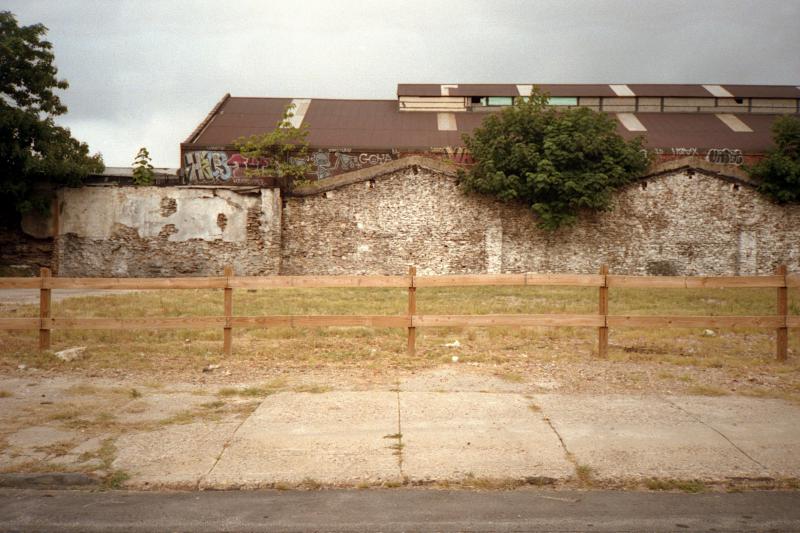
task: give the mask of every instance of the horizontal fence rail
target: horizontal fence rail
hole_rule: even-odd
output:
[[[800,274],[788,274],[785,265],[778,266],[775,275],[757,276],[644,276],[611,275],[604,264],[597,275],[573,274],[509,274],[416,276],[416,267],[410,267],[408,275],[320,276],[234,276],[233,267],[225,267],[225,275],[212,277],[158,278],[92,278],[52,277],[49,269],[43,268],[38,278],[0,278],[0,289],[38,289],[40,293],[40,316],[36,318],[0,318],[0,330],[39,330],[39,347],[43,350],[50,348],[50,331],[57,330],[207,329],[223,328],[223,351],[226,356],[232,354],[232,328],[363,326],[381,328],[406,328],[408,337],[407,350],[412,355],[416,349],[416,327],[480,327],[503,326],[591,327],[598,329],[598,355],[605,358],[608,348],[608,329],[612,327],[653,328],[730,328],[739,327],[776,329],[776,359],[786,360],[788,353],[788,328],[800,328],[800,316],[788,314],[788,288],[800,287]],[[428,315],[416,313],[416,288],[465,287],[470,286],[565,286],[598,288],[599,296],[598,314],[536,314]],[[68,318],[51,316],[51,291],[55,289],[146,290],[181,289],[222,289],[224,294],[224,316],[105,318]],[[233,289],[268,289],[273,288],[404,288],[408,290],[408,311],[401,315],[289,315],[233,316]],[[690,316],[612,315],[607,312],[610,288],[777,288],[776,314],[763,316]]]

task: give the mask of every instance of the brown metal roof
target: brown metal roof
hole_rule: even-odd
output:
[[[305,116],[305,123],[309,125],[310,131],[308,141],[312,146],[325,147],[354,147],[371,149],[404,148],[415,148],[452,145],[458,136],[457,132],[440,132],[437,128],[437,113],[407,113],[398,111],[397,100],[335,100],[313,99]],[[448,144],[441,144],[445,139]]]
[[[540,88],[553,96],[616,96],[608,85],[598,84],[537,84]],[[476,96],[519,96],[519,92],[516,84],[460,84],[454,88],[449,88],[449,95],[469,97]],[[397,91],[398,96],[441,96],[441,86],[437,84],[399,84]]]
[[[651,148],[695,148],[702,150],[713,148],[739,149],[746,153],[762,153],[773,146],[770,125],[778,117],[762,115],[758,118],[768,120],[753,120],[754,114],[737,114],[736,116],[753,129],[752,133],[741,133],[733,131],[713,114],[691,113],[637,113],[636,115],[648,131],[644,133],[646,140],[646,145]],[[635,137],[635,132],[629,132],[620,126],[617,131],[625,138]]]
[[[201,130],[194,140],[192,144],[209,145],[229,145],[238,137],[262,133],[274,129],[277,123],[282,119],[285,108],[291,103],[291,99],[285,98],[259,98],[229,97],[221,106]]]
[[[703,98],[708,98],[713,95],[701,85],[677,84],[672,85],[654,84],[627,84],[636,96],[647,97],[676,97],[693,98],[698,97]]]
[[[438,131],[437,112],[400,112],[396,100],[344,100],[312,99],[303,121],[309,128],[309,142],[313,147],[330,148],[425,150],[435,147],[463,146],[461,134],[473,132],[487,115],[486,111],[455,113],[457,131]],[[770,127],[778,115],[758,114],[741,114],[735,115],[753,129],[752,133],[735,133],[713,114],[693,113],[636,113],[637,117],[648,130],[644,132],[649,148],[695,147],[699,149],[716,148],[737,148],[747,152],[763,152],[772,146]],[[286,106],[292,101],[286,98],[242,98],[232,97],[227,99],[202,129],[193,142],[183,143],[186,148],[230,145],[237,137],[270,131],[278,123]],[[617,131],[627,139],[638,134],[630,132],[620,124]]]
[[[771,98],[800,98],[800,89],[796,86],[767,86],[745,85],[723,85],[723,87],[736,97]]]
[[[711,93],[700,84],[626,84],[636,96],[651,97],[712,97]],[[800,89],[796,86],[746,85],[720,85],[736,97],[777,98],[800,98]],[[598,97],[615,97],[616,93],[606,84],[534,84],[553,96]],[[458,84],[458,87],[448,89],[451,96],[514,96],[518,94],[517,84]],[[441,86],[438,84],[398,84],[397,96],[441,96]]]

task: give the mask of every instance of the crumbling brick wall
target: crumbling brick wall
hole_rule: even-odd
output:
[[[224,189],[169,187],[85,187],[80,189],[64,189],[58,194],[61,211],[56,249],[60,276],[107,276],[128,277],[203,275],[221,275],[225,265],[232,264],[237,273],[247,275],[277,274],[280,255],[280,195],[277,189],[257,190],[247,193]]]
[[[612,272],[627,274],[682,275],[770,274],[777,263],[786,262],[792,270],[800,270],[800,206],[779,206],[759,194],[751,185],[685,169],[635,182],[616,195],[611,211],[582,215],[576,225],[550,233],[537,228],[533,214],[523,206],[503,203],[487,197],[463,194],[454,178],[427,170],[409,168],[368,182],[356,183],[309,197],[287,197],[283,215],[281,274],[404,273],[408,264],[416,264],[422,273],[531,272],[596,273],[602,263],[608,263]]]
[[[771,202],[746,183],[683,168],[638,181],[616,194],[611,211],[582,215],[576,225],[550,233],[537,228],[533,214],[525,207],[462,191],[453,175],[415,165],[335,183],[330,190],[282,198],[278,189],[242,190],[181,187],[87,187],[59,192],[60,213],[55,252],[60,276],[151,276],[220,275],[225,264],[232,264],[237,273],[248,275],[361,274],[404,274],[411,263],[422,273],[597,272],[602,262],[619,274],[692,275],[769,274],[778,263],[786,263],[792,271],[800,271],[800,206],[781,206]]]

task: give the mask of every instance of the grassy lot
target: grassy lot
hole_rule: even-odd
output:
[[[488,369],[513,381],[524,381],[536,371],[551,367],[602,368],[622,373],[625,382],[657,386],[666,383],[671,387],[703,394],[727,393],[731,379],[737,391],[752,388],[752,394],[772,395],[757,388],[779,380],[780,396],[800,397],[800,330],[790,330],[790,362],[781,364],[774,362],[774,331],[762,329],[715,330],[709,335],[702,329],[610,329],[609,361],[601,362],[594,358],[597,331],[593,328],[420,328],[415,358],[405,355],[405,330],[354,327],[313,329],[234,329],[234,354],[231,360],[222,360],[222,330],[126,331],[56,331],[52,333],[53,351],[76,346],[88,346],[87,356],[73,363],[62,363],[48,354],[37,353],[37,332],[0,331],[0,365],[8,369],[23,364],[47,369],[102,370],[119,369],[139,373],[178,373],[219,362],[243,375],[258,369],[360,368],[378,372],[388,369],[412,370],[450,364],[456,354],[460,363]],[[597,289],[518,287],[418,288],[418,314],[546,313],[594,313],[597,309]],[[278,314],[404,314],[407,303],[406,289],[279,289],[254,291],[234,290],[234,314],[239,316]],[[767,315],[775,313],[775,289],[611,289],[610,314],[727,315]],[[114,317],[222,315],[222,290],[169,290],[96,297],[75,298],[53,303],[53,317]],[[38,316],[38,307],[26,305],[0,307],[0,316]],[[790,314],[800,314],[800,290],[790,290]],[[459,349],[444,345],[458,340]]]

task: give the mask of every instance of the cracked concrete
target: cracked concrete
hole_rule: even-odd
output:
[[[133,399],[123,394],[133,387],[61,378],[28,380],[0,379],[0,387],[12,395],[0,399],[0,471],[21,472],[35,459],[41,468],[95,473],[98,460],[79,455],[95,453],[115,430],[113,469],[128,473],[127,486],[134,488],[249,488],[298,484],[347,486],[392,485],[403,483],[456,482],[468,479],[575,479],[578,467],[589,467],[595,480],[662,478],[719,481],[731,478],[800,478],[800,407],[783,401],[729,396],[586,395],[539,393],[529,386],[432,371],[376,390],[315,393],[283,391],[263,398],[254,409],[243,400],[213,401],[215,390],[189,386],[152,390],[135,385],[144,395]],[[59,417],[69,405],[90,422],[101,409],[114,415],[110,428],[83,429],[77,418]],[[36,450],[50,445],[47,455]]]

